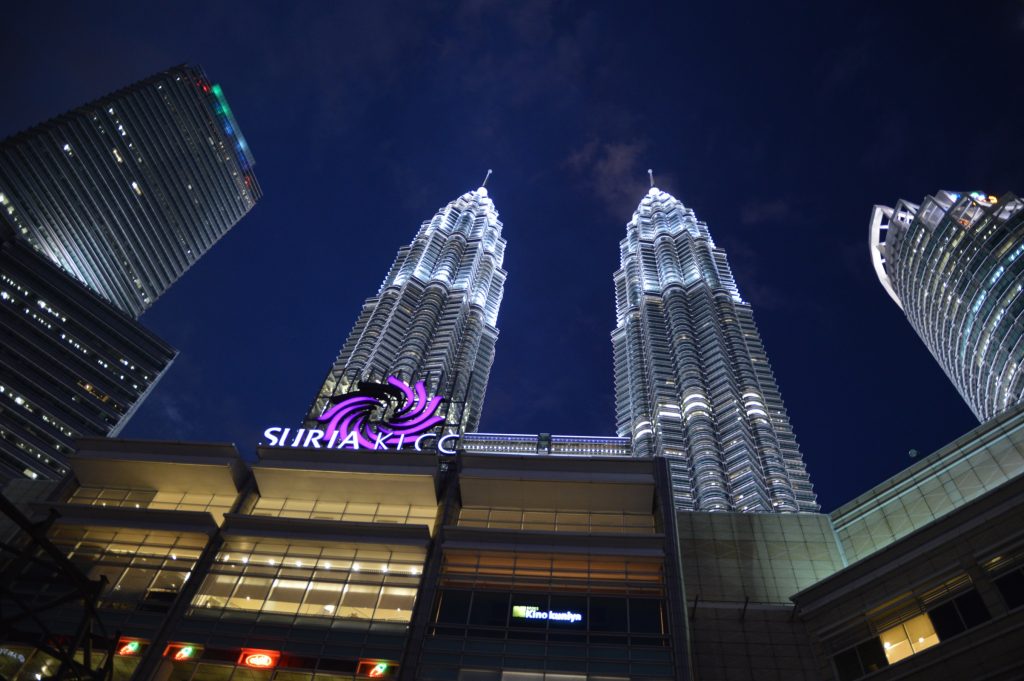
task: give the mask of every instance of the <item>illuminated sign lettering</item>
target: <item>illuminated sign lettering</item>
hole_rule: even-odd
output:
[[[189,644],[178,644],[172,643],[167,646],[164,653],[164,657],[170,657],[175,661],[186,661],[194,659],[199,656],[200,648]]]
[[[437,439],[433,446],[440,454],[455,455],[454,443],[459,439],[457,435],[437,435],[430,431],[445,423],[444,418],[437,415],[444,398],[439,396],[428,398],[423,380],[411,386],[393,376],[388,378],[386,384],[359,383],[356,391],[332,398],[333,402],[317,420],[324,424],[323,429],[297,429],[293,436],[290,428],[272,427],[265,429],[264,436],[271,447],[342,449],[400,450],[411,445],[418,451],[422,451],[429,441]]]
[[[251,668],[266,669],[275,667],[280,656],[280,653],[276,651],[249,649],[243,649],[238,660],[237,664]]]
[[[569,611],[560,612],[558,611],[542,610],[538,606],[518,605],[512,607],[512,618],[535,620],[543,620],[559,622],[576,623],[582,621],[582,614],[577,612]]]
[[[9,657],[21,663],[24,663],[26,659],[24,655],[18,652],[9,649],[4,647],[0,647],[0,655],[4,656]]]
[[[396,667],[389,662],[377,660],[361,660],[358,665],[357,670],[357,676],[361,677],[378,678],[394,678]]]

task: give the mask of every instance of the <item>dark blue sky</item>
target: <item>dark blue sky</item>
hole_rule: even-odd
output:
[[[489,187],[505,225],[507,282],[482,431],[612,435],[614,431],[610,334],[614,324],[612,276],[624,227],[645,191],[647,167],[654,168],[659,185],[693,208],[728,254],[742,294],[751,302],[823,509],[833,508],[910,464],[909,448],[930,452],[976,425],[972,415],[873,275],[866,236],[872,204],[919,199],[936,189],[1024,192],[1021,133],[1024,6],[1020,3],[757,3],[375,2],[276,3],[20,3],[6,8],[0,53],[1,137],[179,62],[199,64],[222,86],[255,156],[265,199],[142,318],[182,354],[124,433],[128,437],[230,441],[251,453],[265,426],[300,420],[367,296],[376,291],[399,247],[443,204],[478,185],[488,167],[495,171]]]

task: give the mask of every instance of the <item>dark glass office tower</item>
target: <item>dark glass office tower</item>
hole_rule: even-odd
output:
[[[172,362],[177,352],[124,313],[57,268],[16,237],[0,217],[0,481],[20,476],[36,479],[57,479],[67,472],[66,456],[72,451],[74,437],[116,435]]]
[[[617,325],[612,333],[618,436],[631,436],[634,455],[668,457],[676,510],[760,512],[816,512],[818,507],[789,419],[754,320],[751,306],[741,298],[724,251],[715,246],[706,224],[676,198],[652,186],[627,225],[627,236],[621,243],[621,267],[615,274]]]
[[[14,224],[17,235],[57,265],[130,316],[137,317],[252,208],[262,194],[252,170],[254,161],[219,85],[211,83],[199,67],[178,66],[127,87],[0,142],[0,208]]]

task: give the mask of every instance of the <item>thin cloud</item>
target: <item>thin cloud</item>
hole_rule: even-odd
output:
[[[641,159],[648,146],[645,141],[617,142],[604,142],[592,140],[570,154],[564,163],[568,168],[580,175],[597,200],[601,201],[612,215],[622,218],[629,215],[646,191],[646,170],[643,166]]]
[[[786,201],[779,199],[775,200],[748,204],[741,208],[740,215],[740,219],[743,224],[754,225],[769,222],[781,221],[789,217],[791,213],[790,205]]]

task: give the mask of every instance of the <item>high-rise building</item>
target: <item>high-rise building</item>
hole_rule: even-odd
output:
[[[219,85],[212,84],[198,67],[178,66],[127,87],[0,142],[0,418],[0,477],[58,478],[66,472],[73,437],[117,435],[175,357],[176,351],[137,323],[136,319],[253,206],[262,193],[251,170],[254,162]]]
[[[621,267],[615,274],[617,325],[612,333],[618,436],[631,437],[635,456],[663,456],[669,459],[675,507],[680,510],[762,512],[815,512],[819,508],[749,305],[740,296],[724,251],[716,247],[705,224],[696,219],[694,212],[668,193],[652,187],[627,225],[627,237],[620,243]]]
[[[14,224],[18,235],[43,255],[123,311],[137,318],[252,207],[262,194],[252,170],[253,158],[219,86],[211,83],[199,67],[179,66],[157,74],[0,142],[0,207]]]
[[[979,420],[983,422],[1024,400],[1024,257],[1024,202],[1009,193],[1001,198],[977,192],[967,194],[941,190],[918,205],[901,200],[894,207],[874,206],[869,233],[872,260],[878,279],[906,317]]]
[[[16,237],[0,216],[0,480],[22,476],[33,479],[57,479],[66,474],[75,436],[116,436],[174,359],[176,351],[128,316],[73,279]]]
[[[401,248],[378,293],[366,300],[354,326],[308,412],[305,424],[312,429],[323,425],[317,419],[342,396],[360,389],[360,384],[384,384],[391,376],[410,385],[422,381],[427,394],[444,397],[437,414],[444,417],[446,433],[459,433],[475,430],[479,423],[482,404],[498,335],[496,324],[506,273],[502,268],[506,242],[501,235],[502,225],[485,186],[455,199],[422,224],[411,244]]]

